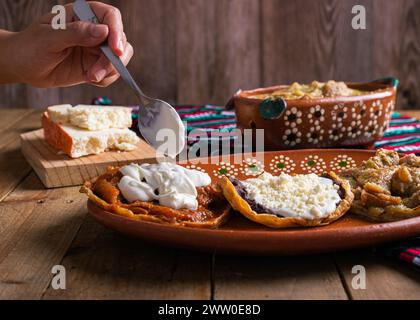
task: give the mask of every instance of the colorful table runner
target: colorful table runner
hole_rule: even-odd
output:
[[[187,122],[188,144],[190,146],[197,142],[203,136],[191,134],[191,131],[198,129],[202,132],[204,131],[208,133],[210,144],[212,140],[227,139],[231,139],[231,144],[233,144],[235,135],[229,133],[236,130],[235,112],[230,111],[226,111],[224,107],[205,105],[207,106],[177,106],[175,107],[183,121]],[[375,143],[374,146],[376,149],[381,148],[392,150],[402,153],[415,153],[420,156],[420,121],[414,118],[405,116],[398,113],[394,112],[388,129],[385,133],[383,138]],[[219,133],[212,136],[211,133]]]
[[[390,125],[388,129],[385,133],[383,138],[379,141],[374,144],[375,148],[382,148],[392,150],[403,153],[413,153],[420,154],[420,121],[414,118],[405,116],[398,113],[393,113],[392,119]]]
[[[227,133],[236,129],[235,113],[232,111],[226,111],[224,107],[214,106],[177,106],[176,108],[182,120],[187,122],[187,129],[188,133],[195,129],[200,129],[209,133],[214,132]],[[420,154],[420,123],[417,119],[405,116],[395,112],[393,114],[389,129],[385,133],[383,138],[379,141],[375,143],[374,147],[388,149],[403,153],[413,153]],[[188,143],[190,145],[196,142],[194,136],[189,136]]]
[[[235,111],[227,111],[224,107],[208,105],[202,106],[180,105],[175,107],[182,120],[187,123],[188,143],[189,146],[193,145],[199,138],[190,133],[197,128],[202,132],[207,132],[209,137],[209,143],[215,138],[218,142],[220,138],[229,139],[234,139],[234,135],[228,134],[236,129]],[[400,113],[394,112],[388,129],[381,140],[374,144],[375,149],[382,148],[392,150],[402,153],[413,153],[420,154],[420,121],[414,118],[401,115]],[[103,97],[94,100],[94,104],[105,105],[112,104],[109,99]],[[134,106],[133,115],[135,122],[132,129],[137,129],[137,111]],[[217,137],[212,137],[210,133],[218,133]]]
[[[404,242],[389,245],[384,247],[379,251],[384,251],[386,257],[403,262],[411,266],[420,272],[420,237],[411,239],[403,241]]]

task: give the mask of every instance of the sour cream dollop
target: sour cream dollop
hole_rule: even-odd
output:
[[[243,183],[247,191],[249,199],[253,200],[269,209],[277,215],[284,217],[300,217],[311,220],[311,219],[322,218],[327,216],[336,210],[338,204],[341,200],[338,192],[340,188],[330,179],[320,177],[314,174],[300,175],[291,176],[283,173],[278,176],[273,176],[268,173],[264,173],[260,177],[246,180]]]
[[[119,189],[126,200],[131,203],[137,201],[146,201],[144,202],[158,201],[160,205],[176,209],[184,209],[197,210],[198,206],[196,187],[204,187],[211,184],[211,179],[208,174],[195,170],[191,170],[175,164],[167,162],[158,164],[132,164],[119,169],[123,176],[118,185]]]

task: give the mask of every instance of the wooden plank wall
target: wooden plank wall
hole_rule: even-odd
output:
[[[398,108],[420,108],[420,0],[184,0],[113,0],[108,2],[120,8],[122,12],[128,37],[135,47],[135,57],[130,65],[130,69],[148,94],[165,99],[173,103],[206,103],[223,104],[239,88],[248,88],[297,81],[340,79],[350,81],[365,81],[388,75],[398,76],[401,82]],[[55,103],[88,103],[94,95],[107,95],[119,104],[133,104],[135,100],[131,92],[119,82],[108,88],[101,89],[86,85],[72,88],[40,90],[23,85],[0,86],[0,107],[41,107]],[[54,4],[67,1],[35,0],[0,0],[0,27],[17,31],[23,29],[37,16],[49,11]],[[356,31],[351,28],[351,7],[356,4],[364,4],[367,10],[367,30]]]

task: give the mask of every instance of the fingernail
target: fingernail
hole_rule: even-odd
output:
[[[90,32],[92,36],[97,38],[101,38],[106,36],[108,32],[108,28],[106,25],[96,24],[92,24],[90,28]]]
[[[124,51],[124,47],[123,40],[120,40],[118,46],[118,48],[122,54]]]
[[[107,73],[108,72],[104,69],[102,69],[98,71],[94,74],[95,80],[97,82],[98,82],[102,81],[105,77]]]

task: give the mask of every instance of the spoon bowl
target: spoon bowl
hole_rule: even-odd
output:
[[[140,107],[138,114],[139,118],[138,125],[139,130],[146,142],[155,147],[157,151],[173,158],[180,154],[185,147],[185,128],[176,110],[169,104],[161,100],[151,98],[149,104],[145,107]]]

